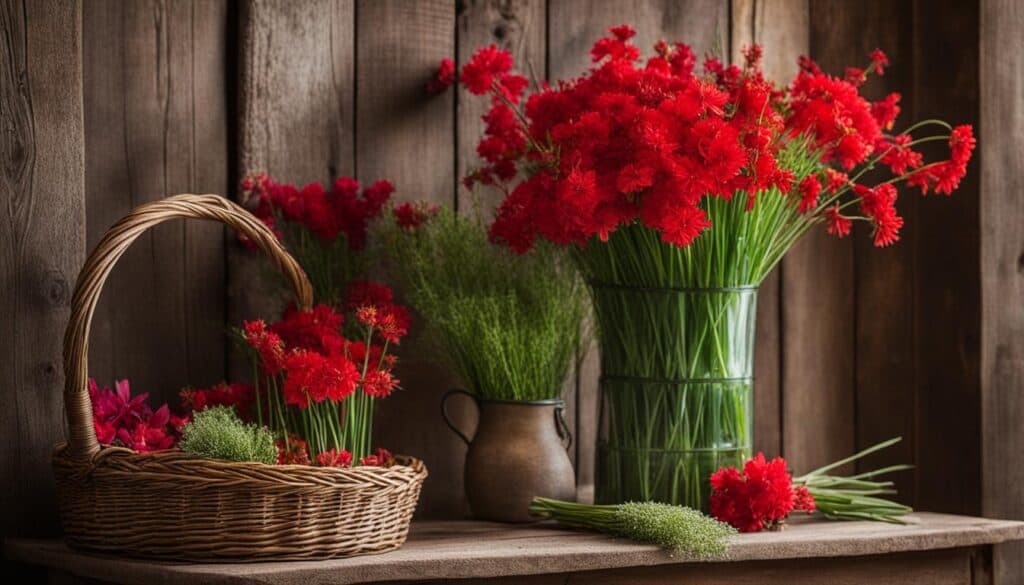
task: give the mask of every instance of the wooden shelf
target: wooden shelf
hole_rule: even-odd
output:
[[[517,577],[548,575],[538,582],[570,583],[570,575],[599,570],[609,575],[632,568],[642,575],[649,566],[684,575],[711,567],[720,573],[725,565],[764,567],[766,563],[807,559],[834,559],[837,566],[844,565],[843,558],[871,556],[922,559],[932,564],[931,557],[909,554],[915,551],[974,550],[1007,541],[1024,539],[1024,522],[924,513],[915,516],[916,524],[902,526],[865,522],[835,522],[803,517],[795,518],[786,531],[735,536],[727,560],[708,562],[670,556],[654,547],[586,532],[567,531],[545,524],[520,526],[466,521],[414,523],[408,543],[398,551],[380,555],[324,561],[235,564],[176,564],[87,554],[71,550],[58,540],[8,539],[4,551],[12,560],[45,566],[82,577],[127,584],[160,583],[190,585],[203,582],[256,582],[307,585],[314,583],[347,584],[386,581],[426,581],[443,579]],[[943,583],[932,574],[932,584]],[[953,557],[933,554],[934,559]]]

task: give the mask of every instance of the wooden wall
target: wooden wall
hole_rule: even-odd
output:
[[[106,227],[136,204],[181,191],[225,193],[246,173],[264,170],[285,181],[305,182],[352,174],[364,181],[391,178],[399,200],[428,199],[467,210],[473,201],[456,179],[473,166],[483,100],[452,91],[430,97],[422,89],[441,57],[464,63],[479,46],[494,43],[509,49],[539,77],[566,77],[586,66],[588,46],[611,25],[630,22],[645,50],[659,38],[678,39],[734,59],[752,41],[766,45],[765,70],[779,80],[793,75],[796,56],[809,53],[831,72],[863,62],[877,45],[894,61],[887,76],[870,84],[870,93],[903,92],[903,120],[936,117],[981,124],[982,153],[954,198],[903,196],[900,205],[908,223],[900,244],[875,250],[864,233],[843,241],[813,233],[791,253],[760,291],[756,369],[756,447],[786,456],[799,472],[896,434],[905,442],[864,465],[910,462],[919,467],[898,477],[902,500],[933,510],[1024,517],[1020,502],[1023,401],[1021,228],[1019,138],[1004,129],[1024,124],[1019,76],[1024,24],[1007,0],[857,0],[350,0],[40,1],[1,0],[0,113],[3,190],[0,208],[0,371],[9,377],[0,418],[5,533],[53,529],[47,451],[61,436],[59,342],[76,268]],[[184,383],[207,384],[237,373],[224,332],[243,318],[272,314],[282,301],[259,280],[267,268],[214,225],[180,223],[163,226],[140,240],[116,269],[95,317],[89,368],[100,381],[129,376],[135,388],[169,400]],[[379,442],[426,459],[432,471],[419,509],[422,516],[457,517],[466,513],[460,480],[464,446],[440,423],[437,400],[456,381],[439,369],[415,334],[405,349],[405,392],[380,405]],[[594,481],[597,356],[590,350],[566,386],[578,442],[573,454],[580,484]],[[477,194],[485,209],[497,204],[495,194]],[[459,415],[471,427],[474,412],[466,404]]]

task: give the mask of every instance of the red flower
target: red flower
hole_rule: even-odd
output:
[[[184,407],[188,408],[187,412],[198,412],[214,406],[232,406],[243,420],[248,420],[252,418],[250,411],[255,398],[254,387],[247,384],[223,382],[208,389],[197,389],[185,388],[179,393]]]
[[[827,180],[826,189],[829,193],[836,193],[845,186],[849,184],[849,178],[847,174],[827,167],[825,171]]]
[[[805,486],[799,486],[794,489],[794,510],[799,510],[811,513],[816,510],[816,504],[814,498]]]
[[[798,213],[805,214],[816,207],[818,198],[822,188],[820,183],[814,175],[810,175],[800,182],[799,188],[801,195],[801,200],[798,209]]]
[[[897,194],[895,187],[890,184],[883,184],[871,189],[858,185],[854,187],[854,191],[861,199],[861,206],[863,211],[872,221],[875,227],[874,246],[879,247],[885,247],[899,240],[898,233],[903,224],[903,219],[897,215],[895,205]]]
[[[842,215],[838,205],[834,205],[826,209],[827,230],[829,234],[835,235],[840,238],[847,236],[850,232],[852,228],[852,220]]]
[[[785,460],[779,457],[767,462],[763,454],[759,453],[752,459],[747,461],[742,472],[732,467],[720,469],[713,474],[710,479],[713,490],[710,500],[711,514],[717,519],[733,526],[742,532],[754,532],[774,527],[783,521],[795,507],[795,496],[790,475],[787,470]]]
[[[431,218],[437,215],[440,211],[440,207],[426,202],[420,202],[416,204],[410,203],[405,203],[395,207],[393,211],[397,225],[401,228],[408,231],[414,231]]]
[[[367,395],[378,398],[388,397],[397,386],[399,382],[397,378],[392,377],[391,373],[385,370],[378,370],[374,369],[367,372],[363,382],[363,389]]]
[[[492,84],[510,71],[513,65],[512,55],[507,51],[499,49],[492,45],[477,51],[467,64],[462,67],[461,81],[472,94],[482,95],[492,90]]]
[[[876,74],[882,75],[885,67],[889,65],[889,60],[886,54],[880,49],[877,48],[871,52],[869,56],[873,68]]]
[[[360,281],[352,281],[348,286],[346,292],[346,308],[350,311],[366,306],[377,307],[385,307],[391,304],[393,298],[393,294],[391,289],[385,285],[374,281],[358,280]]]
[[[850,85],[858,86],[862,85],[867,80],[866,74],[863,69],[856,67],[847,67],[844,78],[846,82],[852,84]]]
[[[375,454],[364,457],[360,459],[360,464],[364,466],[372,466],[389,467],[395,465],[395,459],[389,450],[378,448],[375,453]]]
[[[145,403],[149,394],[145,393],[132,397],[128,380],[115,381],[115,392],[108,388],[100,389],[94,380],[89,378],[88,387],[93,407],[93,422],[98,441],[102,444],[118,444],[142,452],[172,448],[177,439],[178,431],[177,425],[171,425],[172,415],[167,405],[161,405],[155,412]],[[175,422],[180,422],[182,418],[174,416]]]
[[[340,401],[352,394],[355,390],[360,378],[359,371],[351,361],[341,355],[329,358],[314,352],[303,350],[298,350],[290,353],[286,360],[286,374],[283,392],[285,402],[303,408],[308,408],[310,401],[319,403],[325,400]]]
[[[331,449],[331,450],[321,453],[317,455],[317,461],[320,466],[327,467],[335,467],[346,468],[350,467],[353,458],[352,453],[346,450]]]
[[[871,113],[880,127],[887,130],[891,130],[897,117],[901,110],[898,104],[901,98],[900,93],[889,93],[884,99],[871,103]]]
[[[310,460],[307,442],[295,435],[289,435],[288,440],[278,439],[276,443],[278,450],[278,465],[310,465]]]
[[[163,405],[144,420],[137,421],[131,427],[122,427],[117,430],[117,440],[124,446],[139,452],[147,452],[168,449],[174,445],[174,436],[169,432],[168,425],[171,418],[167,404]]]
[[[276,375],[282,369],[284,360],[284,343],[278,334],[268,331],[265,323],[262,319],[255,321],[245,321],[243,325],[243,335],[246,341],[258,354],[265,372],[270,375]]]
[[[270,330],[279,335],[289,349],[305,349],[321,353],[330,353],[332,349],[340,349],[342,342],[340,330],[344,317],[329,306],[320,304],[310,310],[304,311],[299,310],[292,306],[286,309],[281,320],[271,325]]]
[[[923,154],[912,150],[909,146],[912,140],[911,136],[906,134],[902,134],[892,138],[891,142],[883,142],[880,149],[884,153],[880,162],[889,166],[893,174],[902,175],[909,169],[919,168],[923,162]]]
[[[398,344],[401,338],[406,335],[411,321],[411,316],[405,308],[399,305],[390,304],[385,306],[362,306],[356,312],[357,320],[365,326],[374,328],[377,334],[390,343]]]
[[[438,94],[443,92],[455,82],[455,76],[456,70],[454,61],[449,58],[441,59],[433,78],[426,84],[426,90],[428,94]]]

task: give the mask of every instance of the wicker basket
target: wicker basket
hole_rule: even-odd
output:
[[[64,342],[66,380],[64,398],[69,431],[68,443],[58,446],[53,457],[60,510],[67,542],[74,547],[151,558],[203,561],[220,560],[317,559],[388,551],[403,545],[426,471],[421,461],[400,456],[398,466],[343,469],[292,465],[275,466],[204,459],[175,450],[141,454],[121,447],[99,446],[95,433],[88,390],[87,356],[90,321],[105,279],[127,247],[147,228],[173,218],[194,218],[220,221],[238,230],[267,254],[290,281],[300,306],[310,307],[312,292],[304,272],[260,221],[227,199],[213,195],[180,195],[138,207],[109,230],[88,259],[79,276]]]

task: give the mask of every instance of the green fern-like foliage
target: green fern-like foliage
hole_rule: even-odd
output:
[[[481,217],[457,213],[445,206],[432,220],[414,230],[403,229],[393,222],[383,227],[393,267],[408,299],[425,322],[469,390],[484,399],[521,400],[557,399],[579,346],[582,319],[587,306],[585,288],[565,250],[543,242],[528,254],[518,255],[488,241],[487,227]]]
[[[194,415],[192,421],[183,428],[180,448],[184,451],[207,458],[243,462],[257,462],[272,465],[277,462],[277,450],[272,433],[265,428],[243,422],[231,406],[219,406],[206,409]]]

